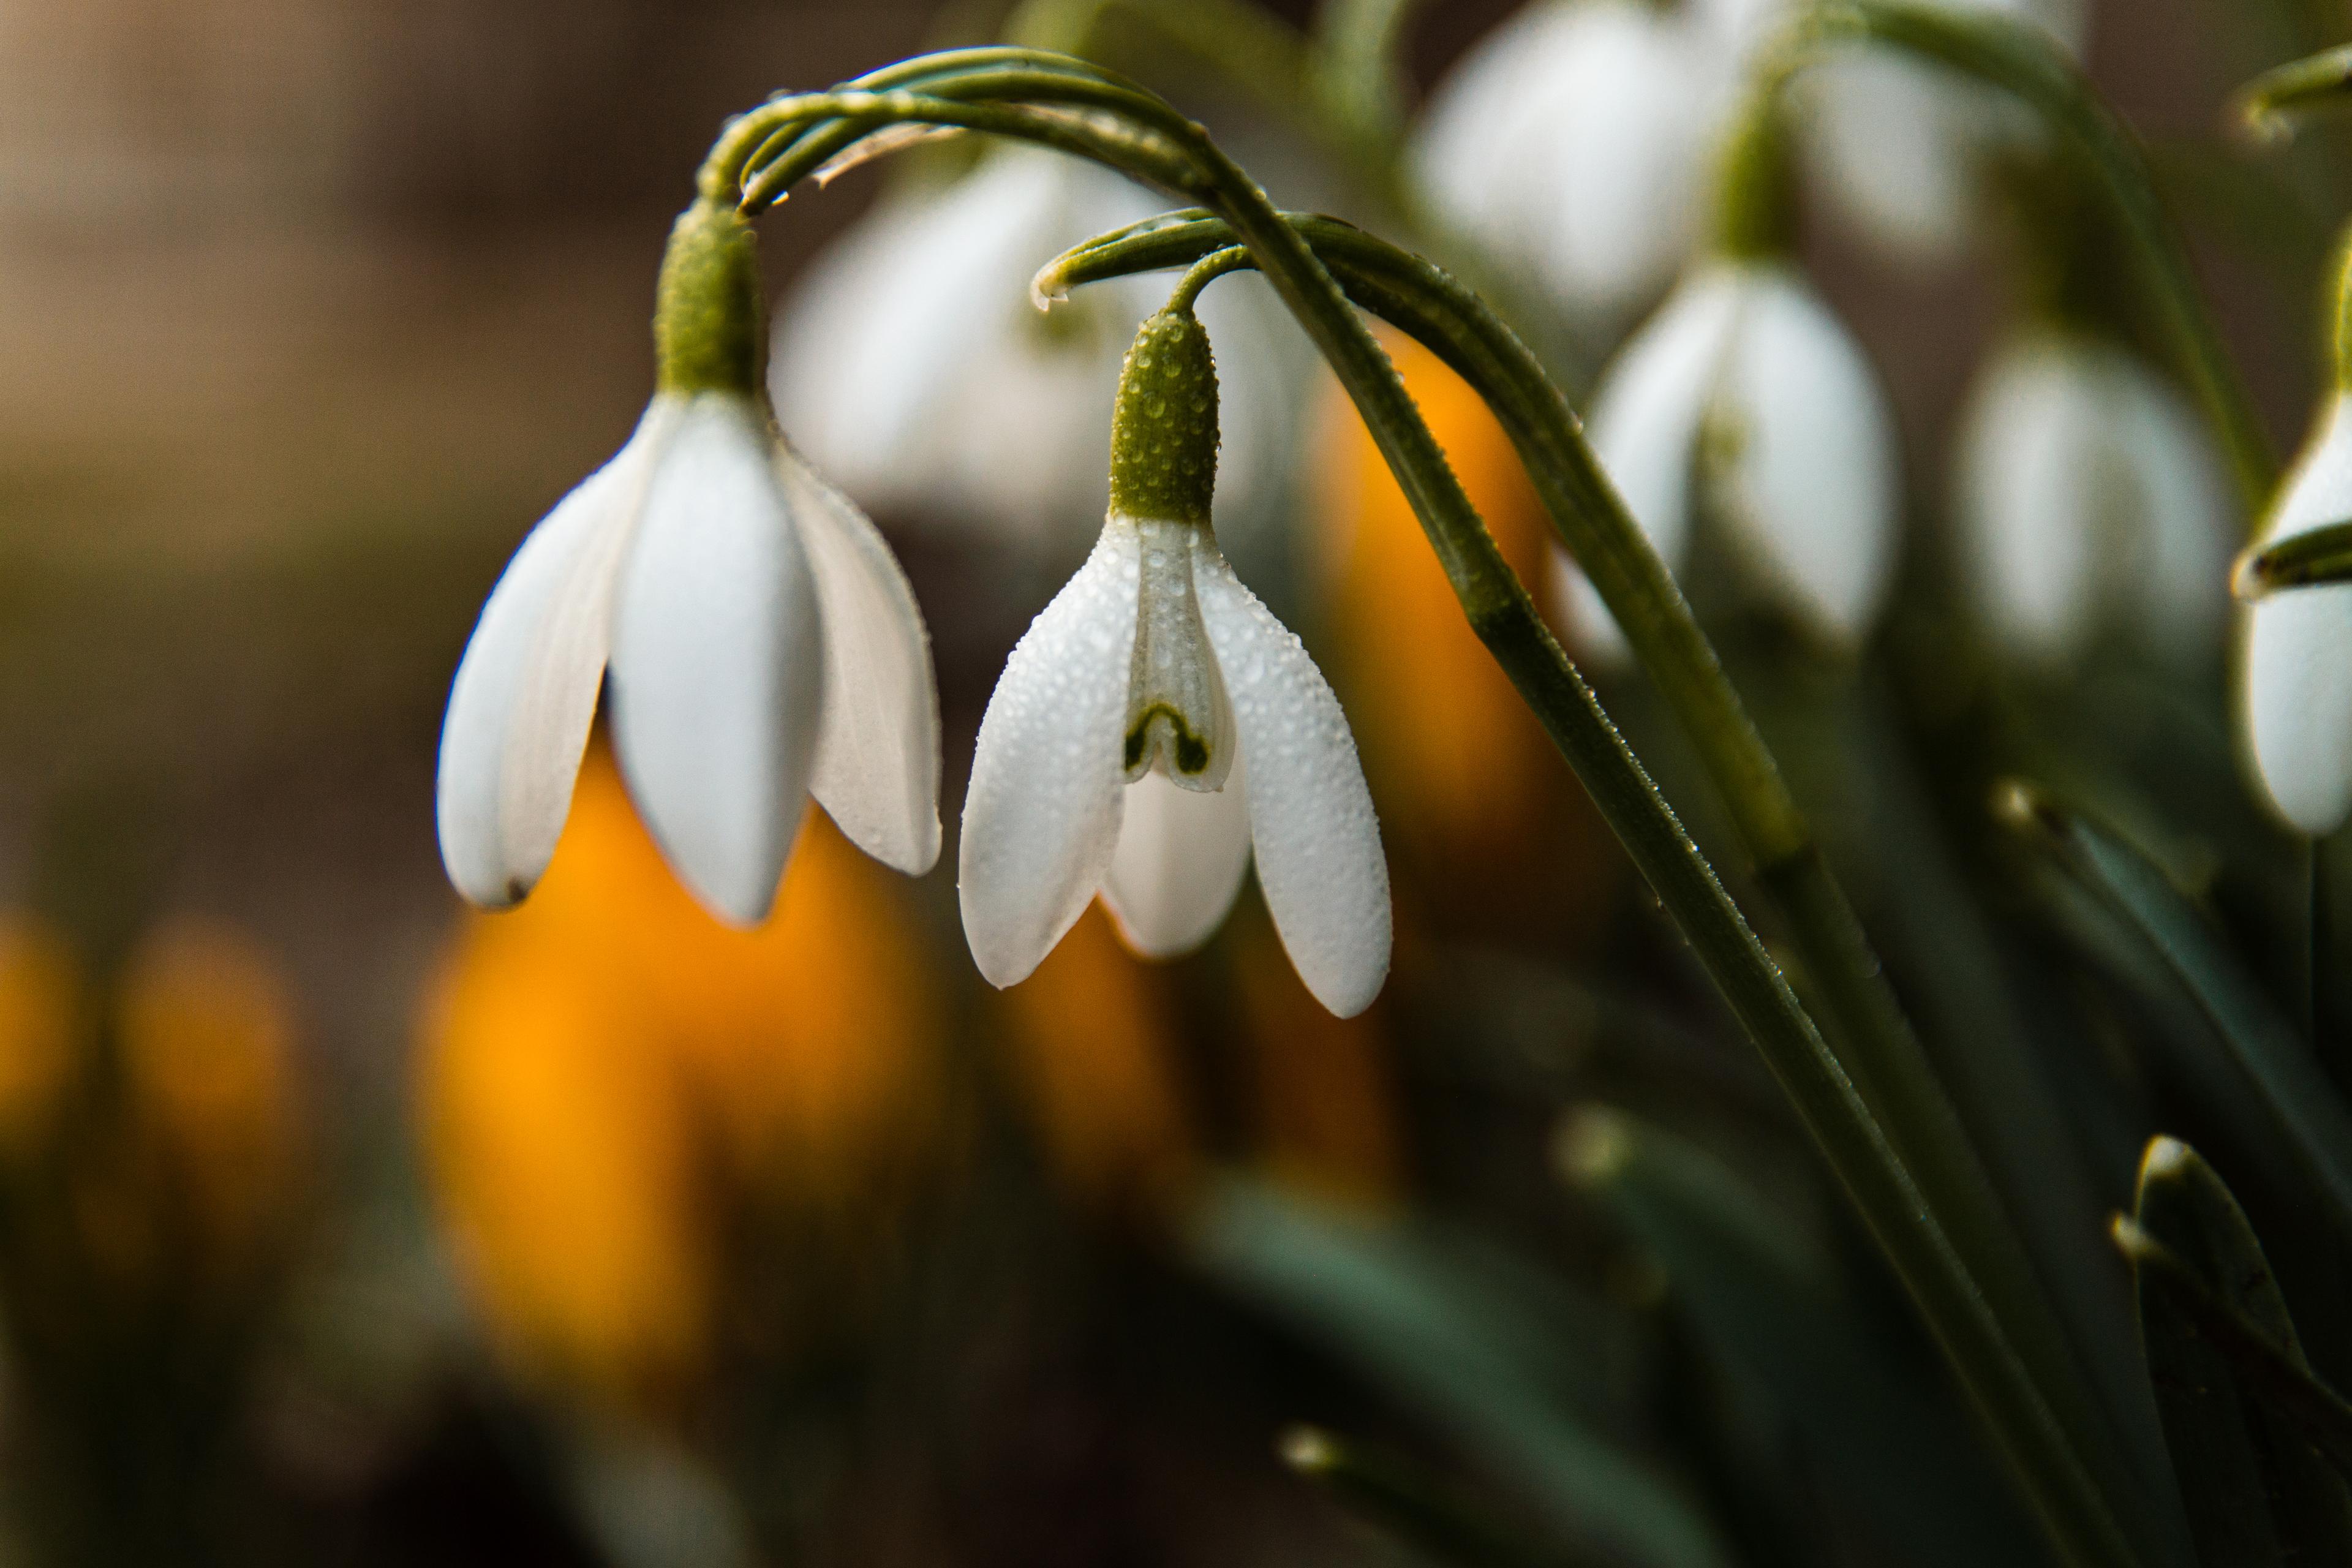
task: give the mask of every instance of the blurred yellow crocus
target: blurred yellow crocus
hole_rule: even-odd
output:
[[[79,955],[61,934],[33,916],[0,918],[0,1152],[6,1154],[8,1201],[35,1210],[62,1204],[68,1226],[31,1221],[31,1232],[79,1253],[78,1263],[62,1252],[26,1265],[35,1270],[56,1267],[123,1294],[184,1296],[190,1289],[239,1289],[259,1280],[261,1266],[282,1253],[296,1206],[302,1138],[292,1000],[274,959],[243,931],[222,922],[182,916],[157,925],[133,947],[107,993],[95,997]],[[41,1310],[79,1310],[76,1302],[44,1300]]]
[[[1323,493],[1333,510],[1330,623],[1346,698],[1388,835],[1423,863],[1509,850],[1543,807],[1553,764],[1544,733],[1469,626],[1409,504],[1354,409],[1341,399],[1326,428]],[[1505,556],[1525,582],[1539,582],[1547,562],[1549,522],[1508,437],[1475,392],[1424,348],[1390,333],[1386,342],[1412,395]]]
[[[78,959],[63,937],[42,922],[26,916],[0,917],[0,1152],[17,1160],[31,1153],[50,1128],[76,1065],[80,984]]]
[[[1135,1205],[1152,1211],[1183,1196],[1197,1173],[1193,1131],[1179,1076],[1181,1045],[1165,985],[1152,967],[1126,949],[1098,902],[1091,906],[1031,977],[1003,994],[1013,1074],[1053,1174],[1076,1198],[1100,1209]]]
[[[269,955],[244,933],[222,923],[184,918],[157,927],[133,952],[115,987],[116,1037],[123,1100],[134,1143],[152,1144],[175,1181],[190,1218],[204,1233],[199,1253],[229,1268],[270,1247],[295,1201],[293,1176],[303,1126],[295,1079],[295,1015],[286,982]]]
[[[740,1212],[861,1224],[933,1146],[946,1108],[933,1052],[940,1009],[887,870],[864,858],[818,813],[805,823],[771,921],[751,932],[718,925],[668,874],[601,752],[583,769],[564,837],[543,882],[517,911],[468,917],[428,1016],[420,1102],[432,1179],[498,1340],[520,1366],[589,1391],[634,1396],[672,1388],[706,1372],[725,1295],[724,1215]]]

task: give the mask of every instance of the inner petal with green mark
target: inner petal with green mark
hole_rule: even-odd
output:
[[[1181,787],[1206,792],[1222,788],[1230,771],[1234,742],[1234,721],[1215,658],[1202,622],[1192,571],[1192,535],[1205,524],[1164,520],[1135,519],[1140,542],[1139,604],[1123,757],[1127,777],[1130,782],[1156,770]]]

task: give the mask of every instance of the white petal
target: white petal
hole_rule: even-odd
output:
[[[2219,454],[2207,426],[2179,392],[2135,358],[2119,353],[2114,354],[2116,415],[2110,434],[2121,468],[2133,478],[2128,490],[2142,505],[2138,619],[2152,647],[2190,654],[2210,650],[2227,621],[2230,599],[2227,584],[2235,522]]]
[[[1670,278],[1695,237],[1709,143],[1728,97],[1710,38],[1681,18],[1622,0],[1595,4],[1531,5],[1487,37],[1438,89],[1416,142],[1411,167],[1419,196],[1441,219],[1516,268],[1543,280],[1572,309],[1607,315],[1640,300]]]
[[[2316,837],[2334,832],[2352,811],[2352,586],[2332,585],[2279,593],[2259,603],[2250,612],[2244,679],[2252,750],[2263,782],[2280,814],[2303,832]]]
[[[808,268],[779,312],[769,380],[780,416],[818,464],[871,505],[919,502],[939,463],[937,419],[989,339],[1015,310],[1025,310],[1028,277],[1052,252],[1045,233],[1061,195],[1050,158],[999,155],[955,184],[888,199]]]
[[[1769,581],[1830,636],[1849,643],[1862,638],[1891,588],[1898,541],[1895,436],[1892,413],[1863,352],[1812,291],[1785,269],[1755,268],[1710,419],[1709,436],[1723,435],[1731,449],[1708,468],[1725,512]]]
[[[479,906],[500,909],[521,900],[543,873],[561,834],[601,687],[607,652],[614,582],[655,460],[677,412],[675,403],[660,398],[617,456],[572,491],[527,537],[488,600],[454,680],[441,742],[436,794],[437,826],[445,865],[458,891]]]
[[[1369,1006],[1387,976],[1392,941],[1389,878],[1375,814],[1349,727],[1334,694],[1302,645],[1235,577],[1213,542],[1202,540],[1195,547],[1195,586],[1239,730],[1257,874],[1279,935],[1304,984],[1329,1011],[1345,1018]]]
[[[1970,86],[1906,58],[1874,52],[1834,59],[1820,67],[1810,85],[1812,111],[1805,118],[1811,152],[1840,206],[1872,237],[1905,257],[1920,260],[1947,257],[1958,248],[1972,210],[1976,171],[1967,137],[1973,101]]]
[[[2096,596],[2092,567],[2099,539],[2102,425],[2105,417],[2097,378],[2073,345],[2036,333],[2005,347],[1985,369],[1963,415],[1955,442],[1955,516],[1963,531],[1964,559],[1980,611],[2008,646],[2035,657],[2053,659],[2073,652],[2093,627]]]
[[[1250,814],[1245,793],[1245,763],[1237,760],[1223,788],[1210,793],[1181,788],[1155,770],[1127,785],[1117,849],[1099,891],[1128,946],[1147,958],[1172,958],[1196,950],[1217,930],[1238,893],[1250,857]]]
[[[2251,750],[2267,792],[2283,816],[2308,835],[2334,832],[2352,808],[2352,584],[2279,592],[2249,610],[2243,679]],[[2324,412],[2313,437],[2285,483],[2262,539],[2267,544],[2352,517],[2352,395],[2338,393]]]
[[[651,478],[642,522],[620,578],[613,634],[611,721],[618,763],[640,812],[675,871],[712,911],[738,925],[754,925],[767,914],[805,805],[823,699],[823,645],[813,579],[777,479],[764,412],[745,399],[712,395],[692,400]]]
[[[1031,626],[1009,658],[982,721],[961,827],[958,887],[964,927],[977,966],[992,984],[1008,987],[1031,973],[1086,908],[1108,870],[1118,836],[1122,805],[1124,723],[1136,626],[1139,574],[1138,536],[1133,523],[1116,516],[1107,522],[1089,559]]]
[[[1647,5],[1612,4],[1579,7],[1574,47],[1547,87],[1556,121],[1555,167],[1540,209],[1550,216],[1541,234],[1543,274],[1570,304],[1613,312],[1650,296],[1671,279],[1697,236],[1715,130],[1724,104],[1694,28]]]
[[[940,720],[929,636],[906,575],[873,522],[787,447],[778,446],[776,466],[814,577],[824,632],[824,698],[811,791],[848,837],[879,860],[910,875],[929,871],[940,853]]]
[[[1740,269],[1714,265],[1695,273],[1630,342],[1604,374],[1591,401],[1587,428],[1596,454],[1639,524],[1670,570],[1678,571],[1691,533],[1691,483],[1701,422],[1722,371],[1744,292]],[[1580,651],[1600,658],[1622,657],[1622,636],[1589,583],[1561,557],[1558,584]]]

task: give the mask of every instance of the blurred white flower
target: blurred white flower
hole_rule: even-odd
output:
[[[1537,0],[1476,46],[1439,87],[1417,134],[1409,166],[1415,193],[1432,214],[1480,246],[1496,263],[1544,285],[1573,315],[1605,322],[1662,288],[1689,256],[1706,216],[1709,160],[1741,101],[1746,71],[1800,0],[1691,0],[1676,8],[1636,0]],[[1800,78],[1812,167],[1840,206],[1888,245],[1911,255],[1948,254],[1963,236],[1974,197],[1975,162],[2000,138],[2031,133],[2031,122],[1991,90],[1876,48],[1843,52]],[[1995,12],[2042,25],[2071,50],[2081,46],[2087,0],[1930,0],[1951,10]]]
[[[991,153],[971,173],[950,184],[892,194],[803,272],[779,311],[770,383],[781,416],[815,462],[866,506],[982,531],[997,539],[1050,544],[1095,525],[1105,509],[1104,461],[1120,359],[1138,324],[1161,302],[1165,282],[1141,277],[1097,284],[1043,315],[1031,304],[1030,283],[1038,268],[1072,245],[1162,210],[1151,195],[1094,164],[1047,150],[1013,146]],[[1260,346],[1227,377],[1232,422],[1218,505],[1228,518],[1255,519],[1282,490],[1298,429],[1298,333],[1259,279],[1234,279],[1201,303],[1212,330]]]
[[[1924,260],[1949,257],[1962,247],[1977,201],[1978,172],[1988,152],[2006,143],[2030,142],[2037,132],[2030,114],[1996,89],[1885,49],[1848,52],[1816,68],[1801,81],[1809,110],[1807,147],[1828,194],[1869,235],[1899,254]],[[1928,0],[1942,10],[1993,16],[2041,26],[2070,53],[2079,53],[2087,37],[2088,0]]]
[[[2281,815],[2301,831],[2315,837],[2334,832],[2352,811],[2352,584],[2282,590],[2256,602],[2248,610],[2243,667],[2243,702],[2252,755],[2268,795]],[[2264,547],[2352,518],[2352,394],[2338,390],[2327,404],[2314,435],[2281,491],[2258,541]]]
[[[1591,402],[1588,430],[1601,462],[1669,569],[1680,571],[1698,514],[1720,521],[1759,584],[1830,641],[1850,646],[1864,637],[1889,588],[1898,544],[1896,433],[1883,391],[1863,352],[1807,283],[1785,264],[1717,258],[1696,268],[1606,370]],[[1622,651],[1622,635],[1588,581],[1562,553],[1555,552],[1559,586],[1577,640],[1590,655],[1611,658]]]
[[[1410,171],[1416,195],[1437,218],[1479,245],[1493,259],[1544,285],[1572,311],[1605,318],[1637,305],[1670,279],[1697,237],[1706,189],[1707,156],[1734,100],[1738,58],[1719,30],[1699,18],[1634,0],[1543,0],[1524,9],[1475,47],[1436,90],[1412,151]]]
[[[1954,508],[1969,587],[1981,614],[2006,647],[2028,658],[2054,662],[2072,657],[2102,630],[2125,630],[2158,653],[2189,654],[2211,647],[2226,618],[2230,510],[2211,438],[2182,395],[2130,353],[2072,332],[2034,328],[1998,349],[1980,374],[1958,424],[1954,458]]]
[[[455,678],[442,735],[436,806],[443,858],[455,886],[475,904],[499,909],[521,900],[544,872],[562,830],[603,682],[610,672],[612,742],[633,799],[674,869],[716,914],[747,926],[767,915],[810,792],[868,853],[910,874],[927,869],[938,856],[939,718],[927,634],[908,583],[873,523],[816,475],[779,436],[755,378],[759,305],[748,230],[729,212],[697,206],[681,220],[665,266],[656,336],[662,341],[663,383],[629,442],[533,528],[490,595]]]
[[[1175,956],[1204,942],[1228,912],[1252,858],[1281,940],[1310,993],[1342,1017],[1368,1007],[1386,976],[1391,942],[1389,883],[1379,828],[1350,730],[1332,691],[1302,645],[1234,574],[1208,521],[1217,416],[1206,336],[1190,317],[1171,310],[1147,322],[1134,361],[1150,374],[1121,386],[1109,511],[1090,558],[1036,619],[1013,650],[982,719],[962,824],[959,883],[965,933],[982,975],[1000,987],[1028,977],[1099,891],[1130,945],[1149,956]]]

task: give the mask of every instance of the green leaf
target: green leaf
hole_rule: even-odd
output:
[[[1905,1560],[1948,1568],[2037,1562],[2041,1552],[1948,1395],[1925,1379],[1845,1298],[1832,1262],[1811,1239],[1756,1195],[1737,1172],[1696,1145],[1620,1110],[1588,1107],[1570,1121],[1560,1144],[1562,1168],[1572,1182],[1591,1194],[1664,1265],[1675,1285],[1675,1298],[1716,1358],[1761,1388],[1848,1500]]]
[[[2302,1423],[2251,1388],[2245,1373],[2249,1343],[2270,1370],[2255,1374],[2265,1385],[2276,1384],[2281,1361],[2289,1378],[2319,1394],[2282,1295],[2254,1234],[2224,1183],[2193,1150],[2174,1139],[2153,1139],[2142,1163],[2134,1220],[2118,1223],[2117,1237],[2135,1266],[2142,1339],[2176,1472],[2200,1555],[2208,1563],[2352,1563],[2352,1498]]]
[[[2240,91],[2238,106],[2246,124],[2262,135],[2283,140],[2294,131],[2291,112],[2352,106],[2352,45],[2329,49],[2265,72]]]
[[[1732,1559],[1714,1527],[1677,1483],[1592,1428],[1545,1384],[1542,1352],[1530,1342],[1529,1327],[1409,1227],[1376,1223],[1293,1199],[1265,1184],[1233,1179],[1217,1187],[1194,1215],[1191,1241],[1195,1258],[1211,1275],[1306,1331],[1443,1429],[1570,1534],[1654,1568],[1727,1568]],[[1554,1342],[1573,1331],[1556,1327]]]
[[[2289,1152],[2341,1235],[2352,1238],[2352,1117],[2306,1046],[2224,947],[2206,920],[2151,859],[2082,814],[2068,811],[2028,785],[2006,785],[1996,808],[2002,820],[2043,849],[2071,879],[2137,932],[2193,997],[2233,1062],[2284,1135]]]
[[[1580,1560],[1523,1542],[1482,1516],[1472,1504],[1398,1458],[1307,1426],[1291,1427],[1282,1436],[1277,1451],[1293,1470],[1322,1486],[1349,1510],[1436,1559],[1464,1568],[1567,1568]]]
[[[2253,602],[2279,590],[2334,584],[2352,579],[2352,520],[2306,531],[2263,547],[2250,549],[2241,556],[2232,573],[2232,591],[2240,600]]]

